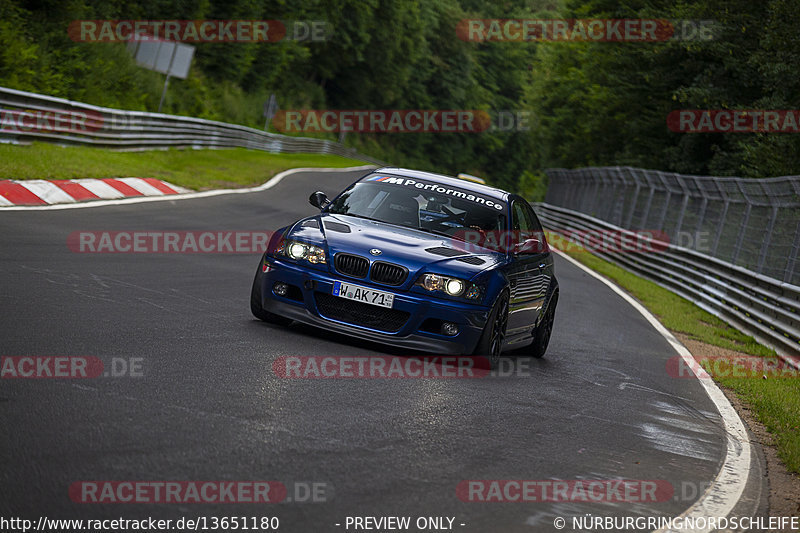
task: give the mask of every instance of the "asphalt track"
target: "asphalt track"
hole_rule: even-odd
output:
[[[727,437],[718,413],[697,380],[671,377],[665,368],[674,351],[640,314],[606,286],[558,256],[555,263],[562,293],[549,353],[544,360],[503,360],[504,374],[478,379],[378,379],[286,380],[274,375],[272,361],[283,355],[403,355],[398,351],[299,325],[283,329],[254,320],[247,303],[258,254],[79,254],[68,249],[67,236],[75,230],[272,230],[315,211],[306,201],[310,192],[320,189],[331,195],[363,173],[306,173],[291,175],[271,189],[256,193],[59,211],[0,212],[1,356],[88,355],[102,358],[142,358],[143,376],[84,380],[0,379],[0,516],[65,518],[279,516],[282,531],[343,531],[346,516],[455,516],[454,530],[468,532],[553,530],[553,518],[586,515],[676,516],[688,508],[716,475],[725,456]],[[325,501],[315,503],[245,504],[86,504],[70,501],[68,487],[78,480],[279,480],[292,490],[295,482],[325,483]],[[668,501],[635,503],[575,502],[486,503],[460,501],[455,491],[460,481],[477,479],[576,480],[617,478],[667,481],[675,489]],[[753,509],[764,503],[760,485],[749,492]]]

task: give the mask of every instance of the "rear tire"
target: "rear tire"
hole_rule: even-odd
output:
[[[508,291],[504,290],[497,299],[490,312],[482,334],[472,355],[488,357],[491,369],[495,369],[498,365],[500,356],[505,338],[508,318],[509,302],[509,295]]]
[[[265,322],[287,327],[293,320],[270,312],[263,309],[262,304],[262,287],[263,271],[262,273],[263,257],[259,264],[255,277],[251,291],[250,306],[252,314],[257,318]]]

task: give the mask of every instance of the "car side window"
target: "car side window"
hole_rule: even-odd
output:
[[[542,226],[535,213],[527,202],[516,200],[512,206],[512,234],[511,243],[523,254],[539,253],[547,251],[547,245]]]
[[[543,229],[541,224],[538,218],[535,213],[532,209],[529,204],[525,203],[523,205],[523,209],[527,217],[529,223],[529,227],[532,232],[543,237]]]
[[[531,220],[529,215],[526,211],[523,202],[516,200],[512,206],[512,232],[513,230],[512,240],[513,244],[519,244],[523,242],[528,238],[532,230]]]

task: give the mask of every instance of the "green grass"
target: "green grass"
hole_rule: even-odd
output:
[[[738,331],[699,307],[650,281],[637,276],[605,260],[586,252],[574,251],[567,254],[591,269],[610,279],[634,296],[658,318],[664,326],[673,331],[685,334],[694,340],[756,356],[775,356],[774,351],[759,344],[751,337]],[[751,408],[754,415],[774,437],[779,456],[790,471],[800,473],[800,379],[795,377],[759,379],[722,377],[716,380],[723,386],[731,390]]]
[[[152,177],[162,179],[174,184],[196,190],[251,186],[263,183],[279,172],[290,168],[307,167],[344,167],[365,165],[362,161],[331,155],[309,154],[277,154],[240,148],[219,150],[161,150],[141,152],[116,152],[98,148],[84,147],[62,147],[50,144],[35,143],[29,146],[0,145],[0,179],[55,179],[133,177]]]

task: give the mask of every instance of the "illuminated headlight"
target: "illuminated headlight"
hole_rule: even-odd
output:
[[[468,286],[465,281],[457,278],[453,278],[436,274],[424,274],[420,279],[417,284],[425,289],[429,291],[440,291],[452,296],[460,296],[472,300],[476,300],[480,298],[481,294],[481,290],[479,286],[472,284]]]
[[[461,280],[455,279],[449,279],[445,285],[445,290],[449,295],[454,296],[459,296],[463,292],[464,288],[464,284]]]
[[[288,254],[291,258],[296,259],[302,259],[306,256],[308,249],[306,245],[299,243],[291,243],[288,248]]]
[[[317,264],[326,263],[326,257],[324,249],[316,246],[294,241],[290,241],[286,243],[282,243],[276,253],[284,255],[296,260],[307,259],[310,263]]]

